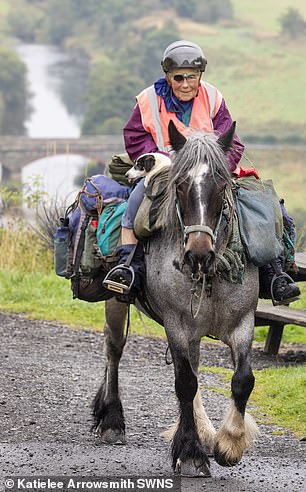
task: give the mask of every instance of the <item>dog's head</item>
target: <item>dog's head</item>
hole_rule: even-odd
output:
[[[127,170],[126,177],[127,175],[129,181],[134,181],[134,180],[139,178],[144,177],[151,171],[154,166],[156,161],[155,156],[154,154],[145,154],[138,157],[138,158],[132,168],[128,171]]]

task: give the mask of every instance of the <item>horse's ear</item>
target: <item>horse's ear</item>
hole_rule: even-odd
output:
[[[186,142],[186,139],[183,134],[180,133],[177,129],[172,119],[169,123],[168,128],[170,143],[173,149],[173,150],[178,151],[182,149]]]
[[[224,152],[225,153],[231,150],[236,126],[236,121],[234,121],[229,129],[219,137],[217,142],[221,147]]]

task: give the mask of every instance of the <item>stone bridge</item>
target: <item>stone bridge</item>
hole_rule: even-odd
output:
[[[124,152],[124,146],[122,136],[116,136],[98,135],[96,136],[86,136],[78,138],[32,138],[21,136],[0,136],[0,162],[2,166],[2,171],[3,181],[12,179],[20,181],[21,169],[28,164],[38,159],[55,155],[64,154],[75,154],[84,156],[90,159],[104,162],[108,162],[110,158],[113,154]]]

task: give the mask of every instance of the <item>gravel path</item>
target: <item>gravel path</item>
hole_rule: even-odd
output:
[[[97,476],[157,475],[165,474],[171,475],[169,451],[169,445],[159,437],[160,432],[176,419],[176,403],[173,385],[173,368],[165,364],[166,341],[130,336],[122,360],[120,377],[126,421],[128,442],[126,446],[103,446],[90,431],[91,421],[90,403],[100,383],[104,365],[103,346],[103,334],[69,328],[58,324],[28,320],[21,315],[0,314],[0,328],[2,352],[0,378],[1,383],[0,404],[1,429],[0,450],[0,481],[2,490],[3,478],[10,475]],[[182,491],[253,491],[259,492],[282,491],[288,492],[305,490],[305,441],[300,441],[289,433],[282,435],[273,435],[273,429],[267,426],[261,426],[261,436],[254,450],[245,454],[240,464],[233,468],[221,468],[211,459],[212,479],[182,480]],[[278,358],[264,354],[256,347],[253,351],[253,367],[258,368],[291,363],[301,363],[305,358],[305,352],[285,349]],[[232,367],[227,347],[213,342],[202,346],[201,364]],[[204,390],[203,397],[206,402],[206,411],[217,427],[220,423],[227,401],[222,395]],[[215,374],[201,374],[200,382],[209,386],[216,386],[221,384]]]

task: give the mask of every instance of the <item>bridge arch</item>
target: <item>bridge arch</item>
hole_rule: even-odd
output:
[[[86,136],[74,139],[60,138],[53,139],[41,138],[35,138],[12,136],[1,136],[0,141],[0,161],[2,165],[4,177],[13,179],[19,181],[21,180],[21,169],[28,164],[41,158],[62,154],[71,154],[83,156],[89,159],[102,161],[103,162],[108,162],[112,155],[124,152],[124,145],[122,136],[96,135],[98,136]]]

